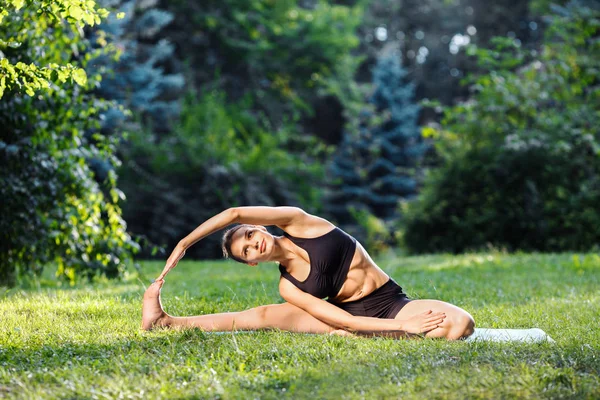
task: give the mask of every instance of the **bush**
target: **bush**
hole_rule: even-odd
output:
[[[478,56],[479,64],[491,72],[473,80],[476,93],[469,102],[446,109],[442,128],[424,128],[425,135],[434,137],[443,165],[430,173],[421,196],[413,204],[405,204],[405,242],[415,252],[446,251],[460,252],[490,244],[511,249],[553,251],[590,249],[600,241],[600,147],[597,66],[600,60],[600,47],[596,38],[600,27],[600,7],[595,2],[571,2],[564,8],[555,6],[539,58],[529,59],[511,38],[495,38],[496,48],[492,50],[469,48],[470,53]]]
[[[110,104],[91,97],[86,89],[96,85],[101,77],[97,75],[87,76],[85,69],[91,57],[110,49],[100,49],[83,56],[90,47],[80,33],[85,25],[98,24],[109,11],[94,8],[91,4],[65,0],[51,2],[29,1],[24,9],[22,1],[14,0],[0,6],[0,83],[0,124],[2,128],[0,136],[0,182],[1,214],[5,217],[0,220],[0,285],[14,285],[16,273],[40,273],[45,264],[53,261],[58,264],[57,275],[73,282],[78,275],[90,277],[100,273],[114,278],[119,275],[138,247],[126,232],[118,202],[124,195],[116,186],[116,174],[109,174],[101,186],[97,183],[86,161],[93,158],[107,159],[115,165],[120,162],[114,155],[117,137],[110,139],[98,133],[100,112]]]
[[[579,251],[589,250],[600,238],[600,214],[597,206],[600,200],[600,169],[597,164],[591,168],[584,157],[572,159],[572,153],[554,154],[543,148],[525,148],[518,151],[507,149],[483,149],[465,154],[459,161],[451,162],[431,174],[418,201],[409,205],[405,222],[407,230],[404,241],[411,250],[418,252],[450,251],[455,253],[483,248],[490,244],[511,249],[557,251],[569,249]]]

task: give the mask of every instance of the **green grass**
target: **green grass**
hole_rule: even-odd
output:
[[[556,343],[509,343],[351,338],[270,331],[217,335],[196,330],[140,332],[141,300],[146,284],[162,270],[164,262],[142,262],[145,278],[133,273],[120,283],[102,281],[73,287],[57,287],[46,277],[31,287],[0,291],[0,398],[125,398],[273,398],[351,398],[454,399],[477,398],[600,398],[600,256],[589,254],[491,254],[449,255],[398,258],[391,253],[376,260],[413,298],[438,298],[461,306],[473,315],[478,327],[505,328],[541,328],[554,338]],[[166,311],[173,315],[193,315],[237,310],[282,301],[277,292],[278,271],[274,263],[253,268],[230,262],[195,262],[184,260],[167,277],[161,296]]]

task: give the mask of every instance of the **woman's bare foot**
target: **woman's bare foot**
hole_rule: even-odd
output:
[[[160,290],[165,280],[158,280],[151,284],[147,289],[143,296],[142,321],[140,329],[145,330],[150,330],[157,327],[166,327],[170,325],[169,321],[170,316],[163,311],[160,299]]]

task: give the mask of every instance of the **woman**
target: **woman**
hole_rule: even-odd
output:
[[[313,333],[379,335],[402,337],[425,333],[426,337],[454,340],[464,338],[473,333],[474,321],[469,313],[451,304],[436,300],[410,300],[390,277],[376,265],[362,246],[352,237],[323,218],[311,215],[296,207],[258,207],[232,207],[209,219],[180,241],[169,257],[162,273],[144,294],[141,329],[149,330],[155,327],[194,327],[215,331],[250,330],[274,328],[295,332]],[[234,223],[242,224],[227,231],[223,238],[223,248],[225,255],[239,262],[254,266],[260,262],[277,261],[280,271],[279,292],[286,303],[261,306],[244,311],[186,317],[176,317],[166,314],[162,309],[159,296],[166,274],[175,267],[188,248],[205,237]],[[272,236],[263,225],[276,225],[284,231],[284,236]]]

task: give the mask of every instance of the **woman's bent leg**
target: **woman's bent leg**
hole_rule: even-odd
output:
[[[475,322],[471,315],[464,310],[452,304],[437,300],[412,300],[403,307],[394,318],[398,320],[403,320],[428,310],[435,312],[444,312],[446,316],[445,320],[436,328],[426,333],[425,337],[440,338],[445,338],[451,340],[461,339],[470,336],[474,331]]]
[[[149,330],[155,327],[196,327],[204,330],[213,331],[251,330],[275,328],[292,332],[315,333],[332,333],[337,334],[337,330],[319,320],[300,308],[289,303],[266,305],[239,312],[232,312],[185,317],[177,317],[171,316],[164,312],[160,300],[160,292],[161,282],[156,282],[149,286],[144,295],[143,304],[141,329]]]

